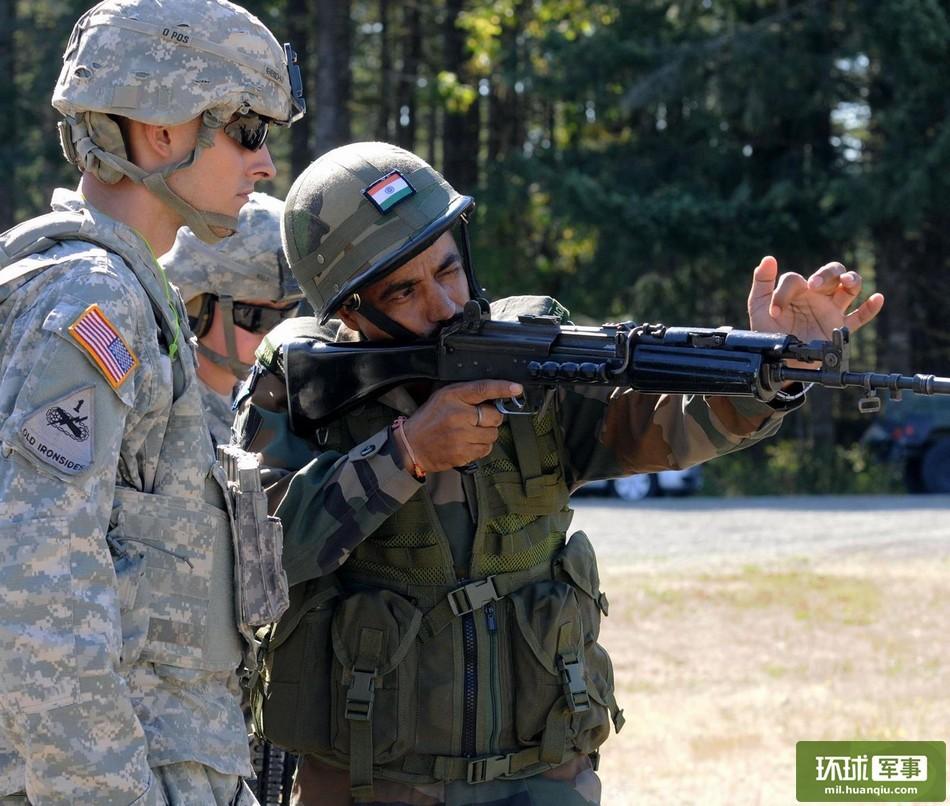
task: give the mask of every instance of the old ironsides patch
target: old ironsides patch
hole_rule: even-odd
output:
[[[25,447],[43,462],[68,475],[78,475],[92,465],[94,452],[94,386],[86,386],[37,409],[26,418],[20,430],[20,436]]]

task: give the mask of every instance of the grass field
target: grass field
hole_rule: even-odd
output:
[[[811,562],[783,558],[764,565],[718,563],[713,570],[652,568],[646,562],[605,572],[602,586],[612,602],[600,639],[613,655],[620,702],[628,724],[605,745],[601,766],[604,806],[691,804],[699,806],[788,806],[795,803],[795,743],[800,740],[894,739],[947,741],[950,729],[950,553],[938,557],[876,558]]]

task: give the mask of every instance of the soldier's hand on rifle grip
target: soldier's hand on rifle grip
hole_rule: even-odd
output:
[[[452,384],[436,391],[402,426],[415,454],[417,463],[428,473],[465,466],[488,455],[498,437],[498,429],[504,418],[494,404],[494,400],[520,395],[523,391],[520,384],[497,380],[481,380],[472,382]]]

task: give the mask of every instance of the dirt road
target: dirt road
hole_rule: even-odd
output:
[[[738,499],[663,499],[635,504],[589,498],[577,500],[574,528],[587,530],[598,550],[603,584],[612,606],[601,637],[614,659],[619,698],[628,725],[606,745],[601,766],[605,806],[670,804],[780,806],[795,804],[794,743],[808,739],[950,739],[950,497],[824,497]]]

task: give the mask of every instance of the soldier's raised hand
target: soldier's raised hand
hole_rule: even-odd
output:
[[[861,291],[862,279],[856,272],[847,270],[841,263],[833,262],[822,266],[806,280],[801,274],[790,272],[778,276],[778,265],[775,257],[765,256],[755,270],[748,300],[748,308],[751,330],[789,333],[804,341],[830,340],[833,329],[846,326],[853,332],[869,322],[880,312],[884,303],[883,294],[875,293],[853,310],[849,311]]]

